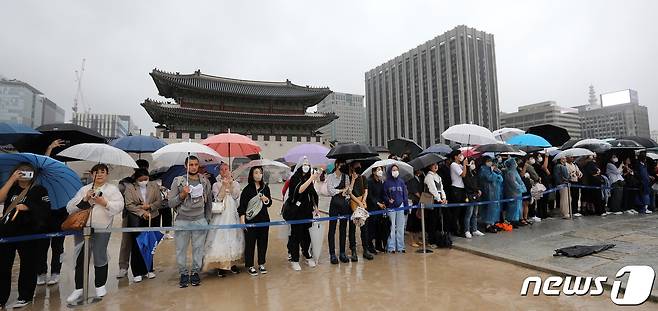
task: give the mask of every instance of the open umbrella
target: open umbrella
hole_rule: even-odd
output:
[[[594,152],[599,153],[605,152],[611,149],[612,148],[611,144],[607,142],[600,139],[584,139],[574,144],[573,147],[588,149]]]
[[[567,142],[571,137],[566,129],[562,127],[557,126],[550,124],[540,125],[531,127],[525,132],[529,134],[534,134],[542,137],[548,141],[552,146],[560,146]]]
[[[65,146],[59,147],[52,150],[52,154],[57,154],[66,148],[81,143],[106,143],[105,137],[96,131],[71,123],[59,123],[55,124],[49,124],[41,126],[35,129],[43,134],[29,140],[24,140],[15,144],[16,149],[22,152],[29,152],[37,154],[44,154],[47,148],[53,140],[60,139],[65,141]],[[75,161],[79,159],[68,158],[57,155],[52,157],[58,160],[65,162]]]
[[[524,134],[513,137],[506,141],[508,144],[515,145],[529,146],[538,147],[551,147],[551,144],[547,140],[540,136],[532,134]]]
[[[137,164],[131,156],[124,151],[106,144],[96,143],[84,143],[82,144],[78,144],[70,147],[57,154],[60,156],[82,160],[100,163],[124,166],[135,168],[138,168]]]
[[[330,149],[324,146],[317,144],[302,144],[296,146],[292,148],[285,154],[284,159],[285,162],[296,163],[303,156],[307,156],[311,165],[320,165],[327,164],[329,160],[326,155],[329,153]]]
[[[227,133],[223,133],[206,138],[200,143],[211,148],[224,157],[229,157],[229,167],[230,165],[231,157],[238,157],[258,154],[261,150],[260,146],[250,138],[246,136],[230,132],[230,129]]]
[[[15,154],[0,154],[0,184],[4,184],[16,165],[25,162],[29,163],[37,169],[35,183],[42,186],[48,191],[51,209],[59,209],[65,207],[69,200],[73,198],[82,185],[78,176],[74,171],[61,162],[49,157],[27,153],[17,153]]]
[[[167,143],[157,137],[141,135],[129,135],[117,139],[112,141],[110,145],[129,153],[151,153],[167,145]]]
[[[474,151],[481,153],[490,152],[498,153],[503,152],[517,152],[520,150],[508,144],[501,143],[497,143],[495,144],[490,144],[480,145],[475,148]]]
[[[560,150],[566,150],[572,148],[575,144],[576,143],[582,140],[583,139],[571,139],[565,143],[561,146],[560,145]]]
[[[157,247],[164,235],[158,231],[147,231],[139,234],[136,238],[136,242],[138,247],[146,266],[148,272],[152,270],[153,257]],[[149,219],[149,228],[151,225],[151,219]]]
[[[445,144],[435,144],[422,151],[419,155],[422,155],[430,153],[435,153],[443,155],[446,155],[453,151],[453,148]]]
[[[645,149],[645,147],[635,141],[631,140],[623,139],[616,139],[607,141],[611,146],[611,149],[617,150],[622,149],[636,150],[641,149]]]
[[[372,170],[377,167],[385,167],[385,170],[388,172],[393,165],[397,165],[400,173],[399,177],[406,181],[414,177],[414,168],[410,165],[406,163],[392,159],[381,160],[376,162],[368,167],[367,169],[363,171],[362,175],[369,178],[372,174]]]
[[[422,155],[414,159],[407,163],[410,165],[416,170],[424,169],[425,168],[435,163],[439,163],[446,160],[446,158],[445,157],[435,153],[427,153],[429,154]]]
[[[42,133],[22,124],[1,122],[0,125],[0,145],[5,145],[12,144],[17,142],[26,140],[33,137],[42,135]]]
[[[581,148],[573,148],[562,151],[555,156],[554,161],[556,161],[564,157],[578,157],[585,156],[594,155],[595,153],[587,149]]]
[[[410,158],[414,158],[424,150],[414,141],[406,138],[397,138],[388,141],[387,144],[388,149],[391,154],[401,156],[406,153]]]
[[[378,153],[371,148],[365,145],[357,143],[346,143],[344,144],[339,144],[332,148],[327,155],[327,158],[334,159],[341,159],[345,160],[354,159],[363,159],[378,156]]]
[[[477,145],[495,143],[499,142],[495,138],[490,130],[481,126],[472,124],[457,124],[459,125],[454,125],[445,130],[441,135],[445,139],[464,144],[471,145]]]
[[[262,159],[260,160],[254,160],[242,165],[235,170],[234,175],[238,176],[247,170],[253,167],[276,167],[281,168],[286,170],[290,170],[290,168],[287,164],[267,159]]]
[[[638,143],[646,148],[654,148],[658,147],[658,143],[654,140],[650,138],[645,137],[633,136],[624,136],[626,137],[621,137],[621,139],[625,139],[632,140]]]
[[[515,136],[525,134],[526,132],[520,129],[516,128],[503,128],[493,131],[493,134],[496,139],[503,142]]]
[[[184,165],[185,159],[191,155],[198,157],[201,165],[218,164],[221,162],[222,158],[216,151],[207,146],[201,144],[187,141],[189,142],[172,143],[159,149],[152,154],[153,159],[156,163],[156,166],[165,166]]]
[[[542,147],[532,146],[522,145],[512,145],[519,150],[523,151],[527,153],[532,153],[541,151],[547,148]],[[555,148],[553,147],[548,147],[551,148]]]
[[[459,149],[464,157],[470,158],[471,157],[475,157],[480,155],[480,152],[476,151],[475,148],[476,147],[461,147]]]

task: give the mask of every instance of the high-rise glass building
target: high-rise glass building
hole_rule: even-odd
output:
[[[425,148],[444,139],[439,135],[451,125],[463,123],[473,123],[495,130],[500,126],[494,39],[493,35],[462,25],[432,39],[370,70],[365,73],[366,109],[369,129],[368,140],[372,146],[384,146],[389,139],[401,137],[412,139]]]
[[[323,99],[317,106],[317,112],[322,113],[333,113],[339,118],[320,128],[321,136],[330,142],[350,143],[349,142],[367,143],[365,107],[364,106],[364,96],[353,94],[334,92]]]

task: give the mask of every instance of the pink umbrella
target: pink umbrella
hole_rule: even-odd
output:
[[[476,157],[480,155],[480,153],[475,150],[475,147],[461,147],[463,148],[459,148],[459,149],[464,156],[465,157],[467,158]]]
[[[232,133],[230,131],[209,137],[201,142],[202,144],[207,146],[218,152],[221,156],[228,157],[244,156],[258,154],[261,150],[260,146],[248,137],[243,135]]]

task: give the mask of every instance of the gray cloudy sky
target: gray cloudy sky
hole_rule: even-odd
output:
[[[76,88],[74,74],[84,56],[87,60],[83,88],[86,100],[95,112],[131,114],[140,127],[152,132],[154,125],[139,104],[147,97],[158,98],[156,89],[148,74],[153,68],[190,73],[197,69],[209,74],[246,79],[281,81],[287,79],[301,85],[328,86],[335,91],[364,94],[364,72],[460,24],[495,34],[501,111],[511,112],[521,105],[552,99],[565,106],[586,104],[589,84],[593,84],[599,93],[627,88],[637,89],[641,103],[649,108],[651,128],[658,128],[658,1],[349,1],[40,1],[24,0],[0,2],[0,75],[25,81],[38,88],[59,105],[66,109],[68,120]]]

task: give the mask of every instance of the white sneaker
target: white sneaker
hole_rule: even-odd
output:
[[[310,259],[306,259],[306,261],[309,267],[314,268],[312,267],[316,267],[317,264],[316,263],[314,259],[312,258]]]
[[[578,213],[574,213],[573,216],[576,217],[582,217],[582,214]]]
[[[165,233],[164,239],[168,240],[173,239],[174,239],[174,236],[172,234],[168,233],[166,235]]]
[[[532,221],[535,222],[541,222],[541,218],[540,218],[536,216],[534,216],[533,218],[532,216]]]
[[[121,268],[119,271],[118,275],[115,277],[118,279],[126,277],[128,272],[127,269],[125,269]]]
[[[56,274],[51,274],[50,278],[47,283],[47,285],[54,285],[58,283],[59,281],[59,274],[58,274],[54,273]]]
[[[96,287],[96,296],[99,297],[103,297],[107,295],[107,291],[105,285],[104,286],[98,287]]]
[[[645,214],[651,214],[654,213],[650,210],[647,210],[646,209]]]
[[[147,275],[147,278],[150,279],[154,279],[156,276],[157,275],[153,272],[149,272]]]
[[[37,277],[37,285],[45,285],[46,283],[47,275],[45,274],[39,274]]]
[[[617,215],[621,215],[624,213],[620,211],[617,211],[619,212],[615,212],[611,214]]]
[[[300,265],[299,262],[291,262],[291,266],[294,271],[300,271],[302,270]]]
[[[486,235],[478,230],[476,230],[476,231],[472,233],[472,235],[477,236],[482,236]]]
[[[471,233],[467,231],[466,233],[465,231],[465,238],[469,239],[473,238],[472,237]]]
[[[66,300],[68,304],[73,304],[79,301],[82,297],[83,293],[83,289],[76,289],[68,296]]]
[[[133,278],[134,283],[138,283],[142,281],[143,279],[143,277],[141,276],[136,276],[135,278],[134,276],[134,280]]]
[[[19,300],[17,302],[12,305],[12,309],[15,309],[22,308],[32,303],[31,301]]]

